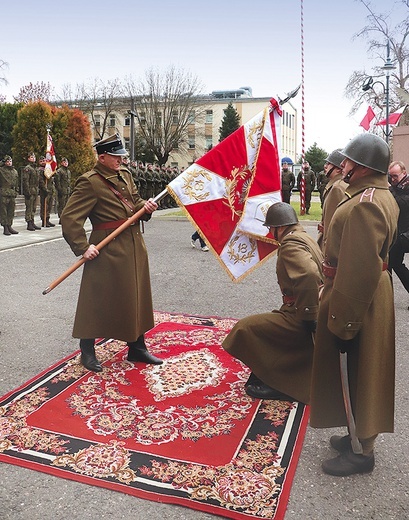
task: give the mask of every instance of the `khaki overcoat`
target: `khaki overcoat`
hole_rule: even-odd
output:
[[[360,439],[367,439],[381,432],[392,432],[394,421],[395,328],[393,291],[391,277],[385,266],[388,260],[388,251],[395,238],[399,208],[388,190],[387,177],[378,173],[361,178],[348,187],[345,198],[341,201],[333,215],[329,228],[325,251],[326,262],[336,268],[335,278],[325,278],[323,293],[319,312],[312,377],[310,426],[319,428],[346,426],[347,422],[342,395],[339,354],[335,336],[346,340],[356,338],[356,343],[348,359],[351,399],[355,417],[357,434]]]
[[[150,280],[147,251],[141,232],[139,223],[129,227],[101,250],[97,258],[86,262],[84,266],[73,331],[73,336],[77,338],[92,338],[101,337],[112,338],[129,342],[136,339],[154,326]],[[113,229],[93,230],[88,241],[84,227],[85,220],[89,218],[93,226],[128,218],[144,206],[145,201],[139,197],[130,174],[127,170],[121,170],[120,175],[98,163],[93,170],[84,174],[77,179],[74,189],[61,216],[63,235],[74,253],[78,256],[83,254],[91,244],[98,245]],[[100,174],[134,207],[133,211],[119,199],[108,187]],[[149,216],[145,215],[143,219],[147,220]]]
[[[223,342],[223,348],[251,368],[253,373],[266,384],[304,403],[309,403],[311,369],[312,365],[313,345],[312,334],[304,329],[302,320],[315,320],[318,313],[319,287],[322,282],[322,254],[316,242],[298,223],[297,225],[287,227],[290,232],[284,237],[278,250],[276,269],[277,279],[283,296],[294,301],[290,304],[283,304],[279,310],[247,317],[241,320],[236,324]]]
[[[347,190],[348,184],[343,181],[342,173],[340,173],[330,179],[324,189],[323,195],[321,227],[320,225],[317,241],[321,249],[324,250],[329,225],[335,210],[340,201],[345,197],[345,191]]]

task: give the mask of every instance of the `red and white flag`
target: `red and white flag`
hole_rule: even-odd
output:
[[[263,225],[268,208],[275,202],[281,201],[281,179],[279,163],[281,110],[276,100],[271,98],[269,106],[217,145],[183,172],[166,187],[168,191],[180,206],[184,207],[190,219],[206,242],[228,273],[232,280],[238,281],[248,274],[276,251],[277,245],[268,228]]]
[[[46,157],[46,163],[44,172],[45,178],[49,179],[53,176],[57,167],[57,163],[55,153],[53,142],[52,138],[49,132],[47,132],[47,139],[46,154],[45,159]]]
[[[369,106],[367,110],[367,112],[365,116],[360,123],[360,127],[361,126],[367,131],[369,130],[371,122],[375,118],[375,114],[371,106]]]
[[[405,105],[395,112],[391,113],[388,118],[389,122],[389,125],[396,125],[399,121],[407,105]],[[385,125],[388,123],[387,122],[386,118],[376,123],[376,125]]]

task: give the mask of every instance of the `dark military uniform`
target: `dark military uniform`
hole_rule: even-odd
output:
[[[300,223],[287,228],[289,232],[285,235],[278,250],[276,268],[277,278],[283,297],[283,304],[280,309],[267,313],[247,317],[239,321],[227,336],[222,345],[230,354],[244,362],[262,382],[285,394],[303,403],[308,403],[310,396],[310,381],[314,346],[312,336],[303,326],[303,320],[310,321],[316,319],[318,313],[319,287],[323,278],[321,270],[322,254],[316,242],[303,228]]]
[[[18,234],[19,233],[12,228],[15,210],[15,202],[18,191],[18,171],[12,166],[11,157],[6,156],[3,164],[0,168],[0,222],[4,229],[4,235]],[[6,163],[10,160],[10,164]]]
[[[326,174],[325,171],[322,171],[318,173],[316,181],[316,186],[320,196],[321,207],[323,207],[323,199],[324,191],[325,187],[329,181],[329,179]]]
[[[303,170],[301,170],[297,177],[297,188],[301,193],[301,179],[304,178],[305,182],[305,207],[307,215],[310,209],[312,193],[315,187],[315,174],[310,168]]]
[[[39,181],[40,201],[40,215],[42,222],[42,227],[53,227],[56,225],[52,223],[50,221],[51,208],[52,209],[54,198],[54,180],[53,176],[48,179],[45,175],[45,166],[40,166],[37,168],[38,172]]]
[[[67,203],[69,196],[71,192],[71,173],[67,166],[61,165],[56,171],[54,178],[54,184],[57,196],[57,208],[59,219],[61,216],[61,214],[64,208]]]
[[[36,211],[39,185],[39,173],[34,162],[29,162],[24,168],[22,174],[22,184],[23,194],[25,198],[25,204],[26,208],[25,213],[25,219],[27,223],[27,230],[33,231],[40,228],[34,224],[34,220]]]
[[[283,168],[281,172],[281,190],[282,198],[283,202],[290,203],[291,193],[295,185],[295,177],[292,171],[288,167],[287,169]]]

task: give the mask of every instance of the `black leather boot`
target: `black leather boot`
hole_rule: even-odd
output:
[[[27,230],[31,231],[35,231],[36,229],[36,227],[34,225],[34,221],[28,221],[27,224]]]
[[[13,229],[11,225],[10,226],[9,224],[8,229],[11,234],[18,234],[19,232],[14,229]]]
[[[102,372],[102,367],[96,357],[95,352],[94,339],[80,339],[81,358],[81,362],[84,367],[91,371],[98,372]]]
[[[55,227],[55,224],[54,224],[50,222],[50,218],[47,218],[46,221],[46,227]]]
[[[10,233],[8,225],[3,225],[3,229],[4,228],[3,234],[7,236],[11,235],[11,231]]]
[[[35,230],[39,230],[42,228],[38,226],[34,223],[34,219],[32,222],[34,229]]]
[[[128,342],[127,344],[129,348],[127,358],[128,361],[136,362],[138,361],[143,362],[147,364],[161,365],[164,361],[149,353],[145,344],[143,334],[134,342]]]

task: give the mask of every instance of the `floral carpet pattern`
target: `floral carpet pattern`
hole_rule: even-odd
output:
[[[283,519],[308,419],[308,407],[296,402],[280,401],[261,401],[245,395],[244,384],[250,374],[248,368],[225,352],[220,344],[237,320],[182,315],[155,312],[155,328],[145,335],[149,351],[165,360],[163,365],[147,365],[126,361],[127,347],[122,341],[100,340],[96,347],[97,355],[104,367],[102,373],[92,373],[81,367],[78,351],[0,399],[0,461],[25,467],[57,476],[130,494],[142,498],[180,505],[234,519],[254,518]]]

